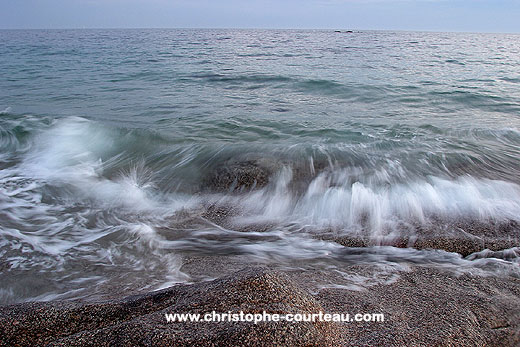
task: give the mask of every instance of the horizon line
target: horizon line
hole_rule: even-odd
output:
[[[414,29],[370,29],[348,28],[283,28],[251,27],[64,27],[46,28],[42,27],[13,28],[4,28],[0,27],[0,30],[6,31],[9,30],[15,31],[32,30],[109,30],[279,30],[294,31],[298,30],[305,31],[334,31],[338,30],[345,31],[352,31],[352,33],[361,32],[379,31],[384,32],[402,32],[435,33],[450,33],[483,34],[520,34],[520,32],[490,31],[460,31],[454,30]]]

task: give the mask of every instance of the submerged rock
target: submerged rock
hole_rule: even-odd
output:
[[[243,192],[265,187],[270,184],[275,186],[280,173],[285,170],[290,172],[290,179],[287,186],[294,192],[303,193],[308,189],[310,183],[321,173],[329,173],[332,168],[332,163],[325,157],[296,160],[290,158],[280,157],[264,156],[252,154],[247,154],[223,162],[212,168],[202,181],[201,191],[206,191],[229,192]]]
[[[203,183],[205,187],[210,190],[225,192],[236,191],[251,190],[257,188],[261,188],[267,185],[270,177],[274,171],[273,165],[265,160],[248,160],[246,161],[231,161],[219,166],[207,176]]]

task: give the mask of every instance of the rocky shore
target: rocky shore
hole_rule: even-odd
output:
[[[375,285],[363,290],[350,290],[342,288],[328,288],[312,293],[307,290],[306,283],[313,273],[295,273],[287,274],[262,267],[244,269],[212,281],[188,285],[179,285],[163,290],[121,299],[94,303],[74,301],[24,303],[0,307],[0,345],[5,346],[155,346],[159,345],[192,346],[341,346],[345,345],[368,346],[517,346],[520,342],[520,279],[458,275],[423,267],[413,267],[391,283]],[[271,313],[316,313],[320,311],[331,313],[384,313],[384,322],[343,323],[329,322],[262,322],[257,324],[246,322],[203,322],[167,323],[165,313],[239,312],[258,313],[264,311]],[[370,271],[358,266],[356,271]]]
[[[97,297],[96,301],[67,300],[44,302],[29,302],[0,307],[0,346],[341,346],[520,346],[520,278],[518,272],[498,273],[473,269],[457,272],[454,265],[445,268],[440,263],[430,267],[428,262],[393,262],[399,269],[385,272],[386,263],[360,261],[370,252],[334,268],[305,266],[295,259],[291,266],[255,261],[251,254],[227,252],[216,254],[194,252],[184,256],[182,269],[194,283],[177,285],[158,291],[128,296],[128,292],[113,288]],[[490,257],[506,262],[514,268],[518,263],[507,261],[520,258],[520,227],[516,221],[490,221],[460,220],[455,222],[432,220],[430,224],[419,225],[408,233],[375,238],[369,233],[336,234],[333,230],[309,232],[310,239],[328,241],[340,248],[355,252],[379,246],[451,252],[449,256],[467,261]],[[166,322],[165,313],[207,313],[213,311],[224,313],[230,312],[294,314],[299,313],[384,314],[384,322],[259,322]],[[212,190],[239,194],[266,186],[272,173],[280,167],[267,160],[252,159],[220,166],[204,182]],[[261,233],[271,230],[273,226],[266,223],[235,225],[236,210],[231,205],[214,203],[200,210],[177,216],[175,223],[191,225],[200,220],[230,231]],[[294,170],[300,176],[311,175],[303,170]],[[211,240],[220,236],[205,235]]]

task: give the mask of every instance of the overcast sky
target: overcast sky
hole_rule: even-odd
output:
[[[520,0],[0,0],[0,28],[194,28],[310,28],[416,30],[490,32],[520,32]]]

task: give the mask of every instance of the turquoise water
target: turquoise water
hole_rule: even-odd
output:
[[[113,283],[135,289],[152,288],[195,279],[182,269],[186,256],[196,254],[238,254],[268,263],[308,262],[319,257],[337,267],[360,256],[344,254],[335,244],[316,240],[316,234],[365,235],[377,242],[415,233],[415,226],[457,220],[485,223],[520,221],[520,35],[442,33],[243,30],[1,30],[0,35],[0,208],[1,302],[88,296],[84,291]],[[238,163],[252,164],[267,170],[266,185],[215,187],[211,179]],[[401,249],[394,263],[401,264],[414,259],[460,266],[460,258],[447,254],[441,256]],[[224,224],[206,216],[217,205],[232,211],[232,221]]]

